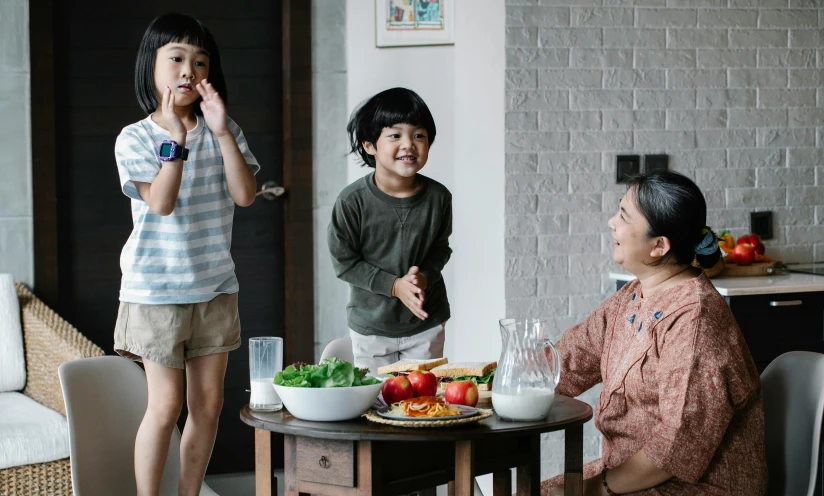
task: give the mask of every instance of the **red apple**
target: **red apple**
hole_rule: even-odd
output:
[[[390,378],[384,381],[381,391],[384,401],[390,405],[399,401],[408,399],[415,396],[415,391],[410,381],[404,376],[399,376]]]
[[[756,253],[763,255],[765,251],[765,247],[760,238],[757,234],[753,233],[739,237],[736,244],[743,244],[747,243],[751,245],[754,249]]]
[[[477,404],[479,396],[477,386],[471,381],[456,381],[448,384],[445,391],[444,396],[445,401],[451,404],[465,405],[473,407]]]
[[[733,262],[739,265],[745,266],[750,265],[753,263],[755,256],[755,250],[751,244],[747,243],[743,243],[735,246],[732,254],[733,258]]]
[[[438,385],[437,377],[432,373],[428,371],[412,371],[407,376],[417,396],[436,396]]]

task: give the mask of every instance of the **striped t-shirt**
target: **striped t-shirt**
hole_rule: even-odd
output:
[[[158,150],[162,141],[170,138],[170,134],[153,121],[150,116],[124,128],[116,140],[115,153],[122,191],[130,198],[134,228],[122,251],[120,262],[122,274],[120,301],[144,304],[185,304],[209,301],[221,293],[234,293],[239,289],[230,252],[234,204],[229,194],[218,138],[209,130],[201,116],[197,116],[197,126],[187,133],[186,146],[190,151],[183,169],[181,185],[173,212],[165,217],[152,212],[137,190],[134,182],[153,183],[163,164],[158,157]],[[256,174],[260,168],[239,126],[229,118],[229,127],[251,171]]]

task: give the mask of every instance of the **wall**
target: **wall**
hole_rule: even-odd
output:
[[[396,86],[408,87],[419,93],[432,111],[438,132],[423,173],[444,184],[453,194],[453,234],[450,239],[453,255],[444,272],[452,313],[447,329],[446,355],[453,360],[496,359],[501,351],[497,320],[504,317],[504,121],[504,4],[498,0],[457,2],[455,20],[455,44],[446,46],[375,48],[375,1],[348,0],[346,17],[348,93],[347,108],[350,113],[360,103],[381,90]],[[347,181],[353,181],[372,169],[362,168],[350,157]],[[344,304],[340,307],[341,325],[345,326]]]
[[[775,239],[766,242],[768,255],[787,262],[824,261],[824,154],[822,150],[824,107],[823,10],[814,0],[506,0],[506,290],[508,315],[540,315],[551,319],[555,338],[593,309],[615,288],[605,273],[617,268],[611,261],[606,224],[625,189],[614,184],[614,155],[624,152],[670,154],[670,167],[693,178],[706,194],[709,226],[730,229],[737,236],[749,231],[749,212],[769,209],[774,212]],[[590,424],[585,434],[585,458],[599,456],[599,437]],[[562,464],[551,456],[545,462],[544,473],[558,473]],[[598,390],[584,395],[593,401]]]
[[[0,4],[0,151],[0,224],[0,273],[11,273],[16,279],[32,285],[34,281],[32,219],[30,88],[29,25],[29,9],[28,0],[3,0]]]

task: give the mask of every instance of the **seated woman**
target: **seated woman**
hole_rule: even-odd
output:
[[[694,260],[704,268],[712,267],[720,257],[715,235],[706,225],[706,202],[700,190],[691,180],[675,172],[663,171],[633,177],[615,215],[607,222],[614,242],[612,259],[637,277],[609,298],[583,322],[568,330],[559,342],[562,372],[556,392],[574,398],[599,383],[604,383],[595,412],[595,425],[602,434],[602,458],[584,465],[584,495],[632,494],[637,495],[764,495],[767,487],[762,396],[760,378],[742,334],[727,304],[701,270],[692,266]],[[562,476],[542,482],[542,495],[563,494]]]

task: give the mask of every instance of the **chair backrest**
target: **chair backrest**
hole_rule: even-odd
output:
[[[783,354],[771,362],[761,375],[765,411],[766,451],[769,474],[769,495],[812,495],[815,487],[821,435],[822,418],[824,414],[824,354],[801,351],[794,351]]]
[[[348,362],[353,363],[354,361],[354,357],[352,347],[352,342],[350,337],[346,336],[346,337],[339,338],[332,341],[324,348],[320,359],[322,360],[329,357],[335,357]]]
[[[125,358],[113,356],[103,356],[70,361],[62,364],[58,369],[65,404],[69,429],[72,483],[75,496],[90,496],[112,494],[131,496],[136,494],[134,467],[134,449],[136,434],[147,407],[148,393],[145,373],[138,365]],[[180,434],[176,426],[173,432],[160,490],[161,495],[178,495]]]

